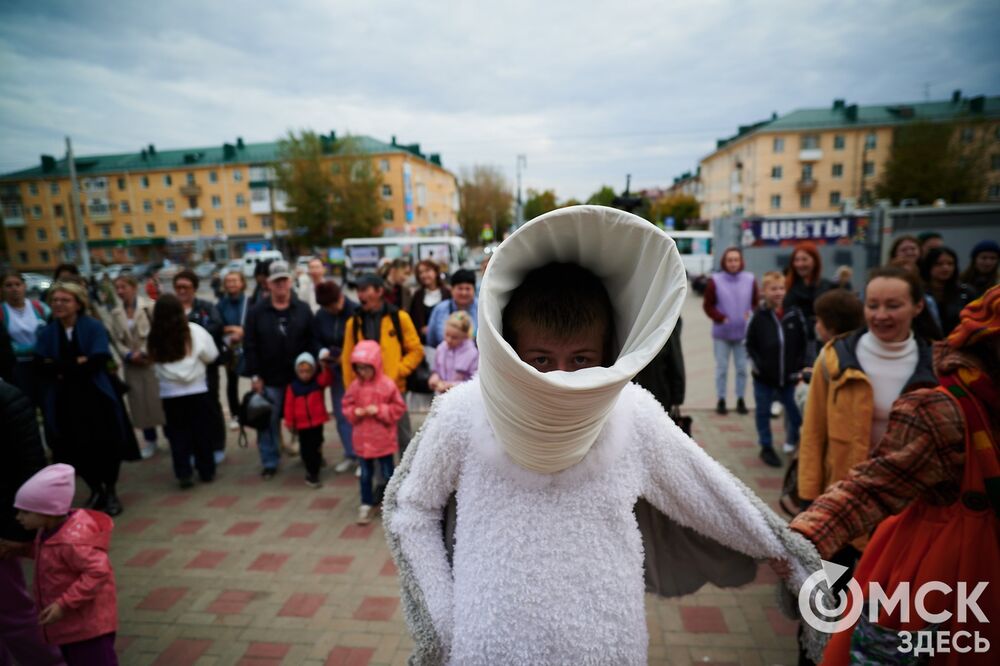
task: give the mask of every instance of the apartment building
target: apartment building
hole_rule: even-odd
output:
[[[160,151],[152,144],[135,153],[75,157],[85,234],[93,261],[104,263],[143,262],[167,256],[186,262],[193,254],[220,259],[235,257],[250,249],[279,245],[290,233],[285,222],[286,196],[275,187],[273,165],[279,158],[279,143],[246,143],[241,138],[221,146]],[[9,257],[14,268],[21,270],[49,270],[59,262],[76,260],[77,241],[67,160],[43,155],[38,166],[0,176],[0,201]],[[378,195],[383,212],[381,232],[387,235],[457,230],[458,192],[456,177],[442,166],[439,154],[423,155],[418,144],[407,145],[354,136],[357,150],[369,157],[380,172],[383,184]],[[332,154],[325,158],[335,173],[343,157]],[[332,132],[323,139],[331,144],[337,139]]]
[[[963,98],[958,90],[949,101],[862,106],[837,100],[828,108],[803,109],[739,128],[737,135],[717,141],[717,149],[700,161],[701,214],[710,220],[729,215],[775,215],[837,212],[846,207],[869,204],[873,201],[875,188],[891,152],[894,130],[899,126],[919,120],[954,123],[959,134],[956,138],[964,143],[985,142],[991,146],[984,168],[988,170],[987,187],[982,200],[1000,200],[1000,97]]]

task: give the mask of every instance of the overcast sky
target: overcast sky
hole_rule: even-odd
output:
[[[296,128],[364,134],[386,141],[419,142],[424,152],[439,152],[452,171],[478,164],[497,164],[513,181],[517,154],[527,155],[523,187],[554,188],[559,198],[585,198],[605,183],[622,190],[627,172],[633,175],[633,189],[668,185],[741,125],[803,107],[828,106],[834,98],[869,104],[944,99],[957,87],[968,95],[1000,95],[1000,4],[997,0],[819,1],[732,2],[722,0],[594,1],[404,1],[160,2],[0,0],[0,173],[36,165],[41,153],[62,155],[65,135],[71,135],[77,155],[132,151],[152,142],[162,149],[221,144],[241,136],[247,141],[271,141]]]

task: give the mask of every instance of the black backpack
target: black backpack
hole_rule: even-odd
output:
[[[257,430],[262,430],[269,427],[274,407],[272,402],[264,395],[251,390],[243,396],[237,416],[237,420],[240,426],[239,445],[245,449],[248,445],[247,437],[245,429],[249,428]]]

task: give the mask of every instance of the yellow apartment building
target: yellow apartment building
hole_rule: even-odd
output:
[[[289,233],[283,217],[287,210],[285,195],[275,187],[272,165],[279,159],[278,143],[246,143],[241,139],[220,146],[159,151],[153,144],[135,153],[75,157],[84,226],[92,260],[101,263],[130,263],[169,257],[182,263],[198,256],[219,260],[236,257],[250,249],[279,246]],[[43,155],[38,166],[0,176],[0,202],[9,257],[15,270],[49,270],[61,261],[75,261],[77,243],[67,160]],[[458,228],[458,188],[455,176],[441,165],[440,155],[421,153],[418,144],[404,145],[355,136],[358,150],[369,156],[381,176],[382,233],[386,235],[452,232]],[[332,171],[340,169],[335,155],[328,158]],[[324,140],[335,141],[333,132]]]
[[[717,149],[700,161],[701,216],[711,220],[730,215],[763,215],[825,213],[873,203],[875,186],[891,153],[894,130],[901,125],[918,120],[956,123],[962,142],[984,141],[989,145],[987,187],[982,200],[1000,200],[1000,97],[963,98],[957,90],[951,100],[908,104],[860,106],[835,99],[831,107],[822,109],[803,109],[740,128],[735,136],[717,141]]]

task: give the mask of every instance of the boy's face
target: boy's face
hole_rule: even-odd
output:
[[[296,366],[296,374],[302,382],[307,382],[311,380],[314,374],[315,370],[311,364],[302,362]]]
[[[571,338],[563,340],[557,339],[533,326],[524,326],[522,330],[518,331],[516,352],[520,359],[540,372],[560,371],[571,372],[587,368],[601,366],[603,362],[604,337],[599,326],[587,331],[583,331]]]
[[[370,381],[375,376],[375,369],[373,366],[365,364],[355,364],[355,373],[364,381]]]
[[[780,307],[784,298],[786,291],[784,283],[779,280],[773,280],[764,286],[764,296],[768,306],[774,309]]]
[[[818,339],[824,343],[828,342],[833,336],[832,334],[823,323],[821,319],[817,317],[815,325],[815,332]]]
[[[23,510],[19,510],[16,517],[17,521],[27,530],[35,530],[40,529],[46,526],[49,517],[43,514]]]

